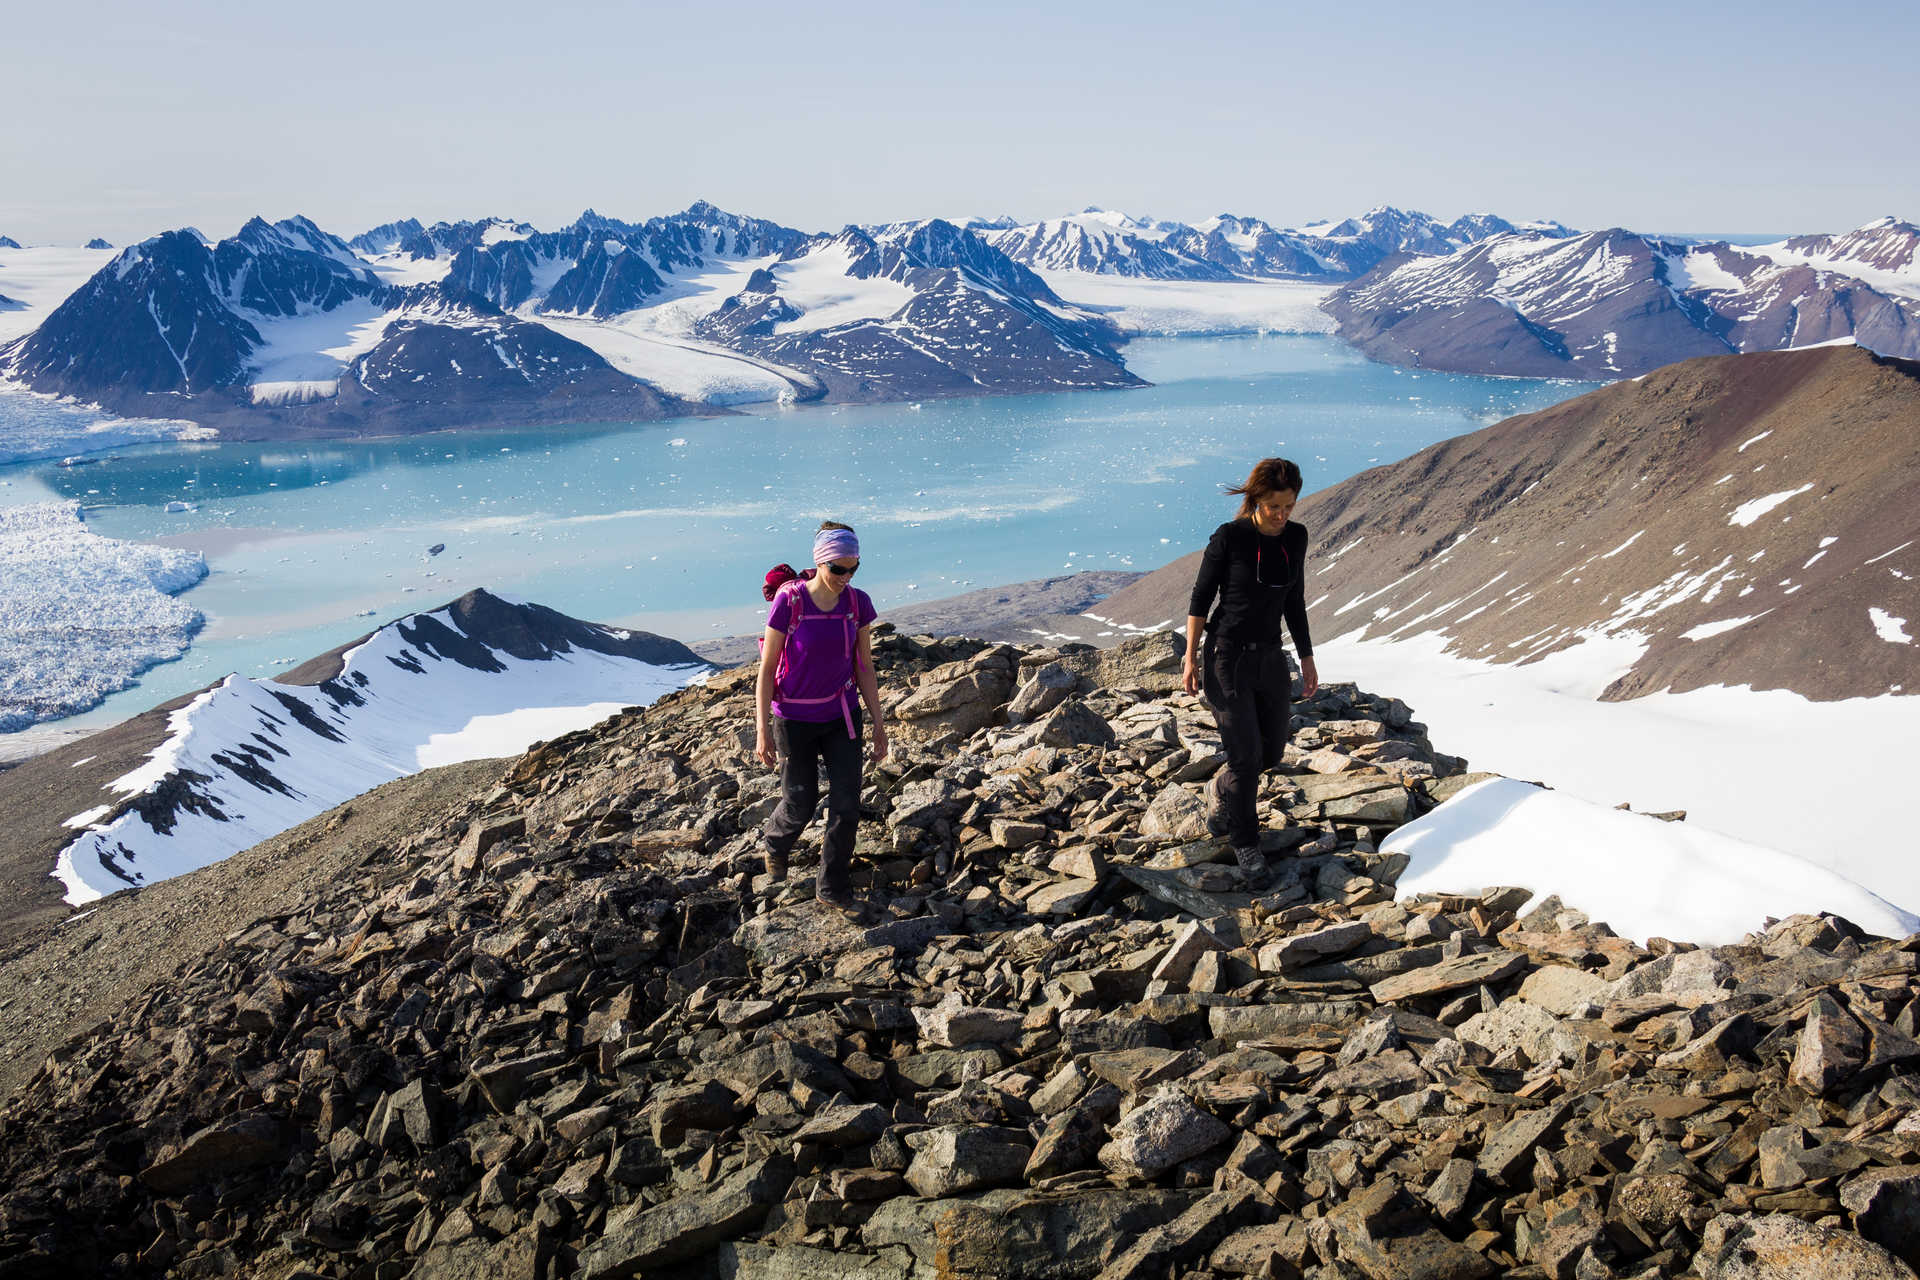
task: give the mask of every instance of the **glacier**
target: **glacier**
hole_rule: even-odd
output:
[[[0,732],[14,732],[40,721],[76,714],[133,683],[142,671],[183,654],[204,621],[200,611],[175,597],[205,578],[209,570],[202,553],[119,541],[92,533],[78,504],[54,502],[0,509],[0,678]]]

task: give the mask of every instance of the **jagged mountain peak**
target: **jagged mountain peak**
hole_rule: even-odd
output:
[[[219,243],[216,248],[226,245],[238,245],[252,253],[268,253],[285,251],[311,253],[334,259],[358,271],[365,269],[347,242],[324,231],[310,219],[300,214],[270,223],[256,214],[230,240]]]
[[[376,256],[396,251],[410,239],[422,235],[425,229],[417,218],[407,217],[369,229],[347,241],[349,246],[357,252]]]

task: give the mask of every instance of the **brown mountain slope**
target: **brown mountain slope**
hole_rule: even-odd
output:
[[[1437,445],[1389,466],[1372,469],[1302,501],[1297,516],[1313,533],[1309,611],[1317,643],[1339,635],[1407,637],[1436,630],[1452,638],[1452,652],[1502,661],[1530,661],[1597,634],[1646,637],[1646,650],[1605,697],[1726,683],[1788,689],[1823,700],[1920,689],[1920,644],[1882,637],[1920,634],[1920,365],[1878,357],[1855,347],[1693,359]],[[1198,555],[1175,562],[1104,602],[1102,617],[1147,626],[1182,617]]]

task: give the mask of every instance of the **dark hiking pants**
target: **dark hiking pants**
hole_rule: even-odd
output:
[[[817,723],[773,717],[772,728],[781,759],[782,799],[762,829],[771,852],[788,856],[818,807],[820,765],[824,763],[828,782],[827,811],[822,857],[816,883],[819,891],[840,897],[850,892],[850,864],[857,826],[862,775],[860,719],[854,718],[854,736],[850,738],[842,718]]]
[[[1208,636],[1203,653],[1203,692],[1213,709],[1227,760],[1218,790],[1234,848],[1258,846],[1257,797],[1261,774],[1281,763],[1290,731],[1292,674],[1286,652],[1280,644],[1249,645],[1219,642]]]

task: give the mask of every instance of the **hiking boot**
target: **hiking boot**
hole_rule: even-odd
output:
[[[1212,837],[1220,837],[1227,834],[1230,824],[1220,793],[1220,785],[1225,776],[1224,769],[1215,773],[1208,783],[1205,789],[1207,804],[1205,820],[1206,829]]]
[[[1270,873],[1267,861],[1257,845],[1235,847],[1233,851],[1237,863],[1249,889],[1256,891],[1266,886]]]
[[[819,903],[835,908],[852,919],[858,920],[864,917],[864,905],[849,891],[838,891],[816,890],[815,899]]]
[[[774,851],[770,846],[764,849],[765,875],[774,883],[782,882],[787,878],[789,870],[789,858],[787,853]]]

